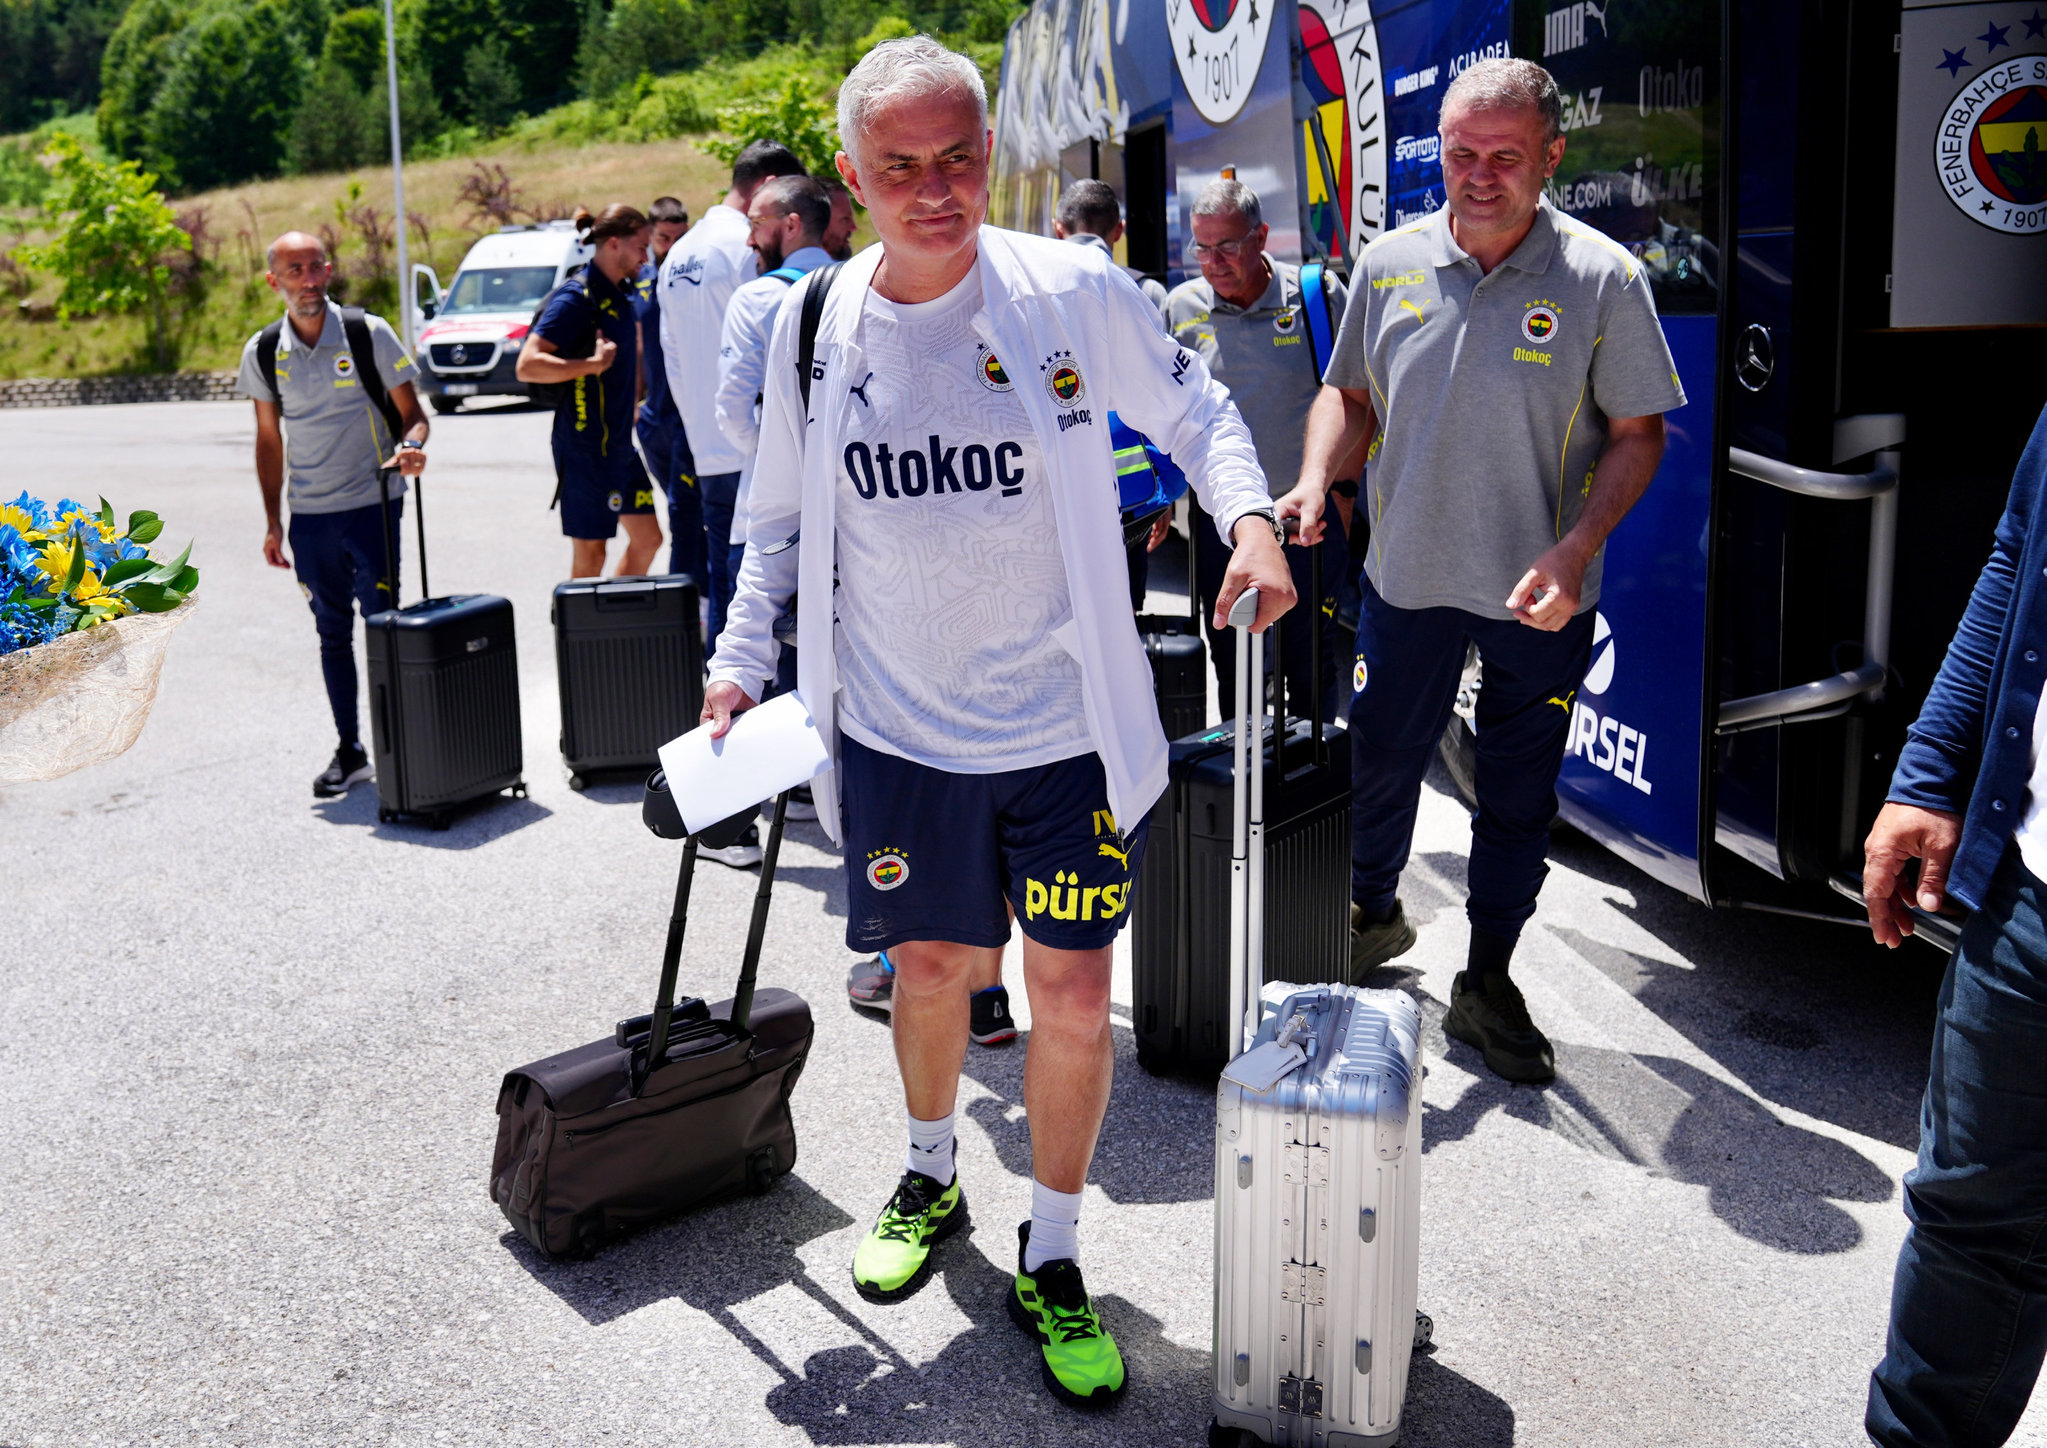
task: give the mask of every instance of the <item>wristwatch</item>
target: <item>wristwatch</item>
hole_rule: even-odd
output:
[[[404,437],[397,444],[398,450],[424,451],[424,443]]]
[[[1274,510],[1268,508],[1250,510],[1240,516],[1238,521],[1254,517],[1263,520],[1273,531],[1276,542],[1283,547],[1286,542],[1287,534],[1284,526],[1279,520]]]

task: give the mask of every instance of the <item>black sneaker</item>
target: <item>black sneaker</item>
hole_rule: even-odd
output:
[[[887,962],[885,952],[855,963],[848,971],[847,992],[850,1003],[857,1008],[892,1014],[894,972]]]
[[[338,749],[329,765],[313,782],[313,794],[319,798],[329,798],[345,795],[354,784],[372,778],[373,771],[366,752],[358,745],[344,745]]]
[[[811,785],[799,785],[790,791],[785,813],[785,820],[792,822],[814,821],[818,818],[813,797]]]
[[[735,868],[744,868],[759,864],[762,858],[758,828],[750,823],[738,842],[719,848],[700,846],[698,853],[700,858],[707,859]]]
[[[1005,987],[998,985],[974,994],[971,999],[970,1036],[975,1043],[986,1046],[1004,1044],[1016,1039],[1018,1033],[1011,1015],[1008,993]]]
[[[1480,1049],[1487,1066],[1503,1079],[1524,1084],[1544,1084],[1555,1078],[1552,1043],[1531,1022],[1521,993],[1507,974],[1491,973],[1473,979],[1468,971],[1460,971],[1453,982],[1449,1009],[1444,1020],[1445,1034]]]

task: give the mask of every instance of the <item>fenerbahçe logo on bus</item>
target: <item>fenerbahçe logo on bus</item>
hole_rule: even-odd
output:
[[[1935,163],[1941,184],[1953,204],[1974,222],[2006,234],[2035,235],[2047,232],[2047,54],[2037,53],[1992,59],[1957,92],[1944,111],[1935,135]],[[1955,72],[1968,63],[1966,46],[1962,53],[1948,52],[1947,64]],[[1992,26],[1983,39],[2002,36],[2011,28]],[[2027,23],[2030,37],[2039,14]]]
[[[877,891],[891,891],[905,883],[909,875],[909,865],[905,853],[892,847],[887,847],[870,853],[868,857],[867,876],[870,885]]]
[[[1235,117],[1243,108],[1259,72],[1277,5],[1271,0],[1164,0],[1167,25],[1178,70],[1197,113],[1211,125],[1222,125]]]

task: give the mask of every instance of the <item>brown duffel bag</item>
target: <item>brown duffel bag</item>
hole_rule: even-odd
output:
[[[789,1102],[815,1033],[808,1004],[791,992],[753,987],[787,805],[779,798],[764,850],[749,937],[734,998],[711,1006],[691,997],[676,1005],[674,993],[699,837],[686,840],[654,1012],[618,1023],[612,1036],[508,1072],[497,1100],[499,1127],[490,1183],[491,1196],[521,1235],[548,1256],[587,1256],[610,1239],[734,1190],[764,1191],[795,1166],[797,1148]],[[681,829],[659,773],[650,785],[646,815],[655,832],[669,836]]]

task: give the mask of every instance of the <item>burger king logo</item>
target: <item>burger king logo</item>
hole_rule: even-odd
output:
[[[867,871],[867,877],[870,884],[876,891],[891,891],[906,882],[909,874],[909,866],[904,854],[894,850],[884,850],[870,855]]]

